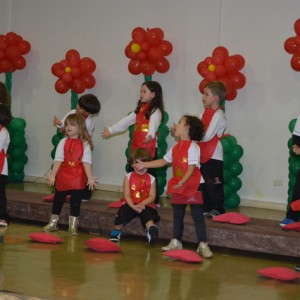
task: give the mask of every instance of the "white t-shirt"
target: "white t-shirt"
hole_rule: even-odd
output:
[[[5,153],[7,153],[7,151],[10,141],[10,136],[8,130],[7,131],[6,127],[3,127],[0,132],[0,153],[4,148]],[[8,175],[8,164],[6,156],[5,158],[3,168],[1,174],[2,175]]]

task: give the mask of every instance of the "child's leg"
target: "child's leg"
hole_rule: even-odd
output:
[[[293,199],[291,203],[296,200],[300,199],[300,172],[299,172],[296,178],[295,186],[294,186],[292,198]],[[296,222],[299,220],[300,216],[300,212],[298,211],[293,211],[289,206],[289,208],[286,214],[286,218],[291,219]]]
[[[7,176],[5,175],[0,175],[0,218],[2,226],[7,226],[9,217],[7,213],[7,203],[6,192],[6,188]]]
[[[80,215],[80,213],[81,201],[84,190],[71,190],[70,193],[71,197],[70,198],[70,215],[75,217],[79,217]]]
[[[68,194],[68,191],[56,191],[54,197],[52,209],[52,214],[59,215],[60,215],[62,208],[64,204],[66,198]]]
[[[157,227],[156,227],[155,223],[159,221],[160,219],[156,209],[152,208],[153,207],[146,206],[144,210],[139,214],[143,227],[147,229],[147,236],[149,244],[154,245],[157,241],[159,232]]]
[[[201,204],[193,204],[195,205],[190,205],[191,210],[191,214],[195,225],[195,227],[198,243],[207,241],[206,231],[206,227],[205,222],[203,215],[203,208]]]
[[[183,222],[185,214],[186,205],[184,204],[172,204],[173,208],[173,238],[177,240],[181,241],[183,233],[184,227],[184,222]]]

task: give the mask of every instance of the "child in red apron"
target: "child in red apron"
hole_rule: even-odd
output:
[[[10,141],[10,136],[8,131],[5,127],[11,122],[12,116],[10,111],[5,104],[0,104],[0,227],[7,227],[9,222],[9,216],[7,212],[6,184],[7,183],[8,169],[7,154],[6,156],[7,151]]]
[[[123,185],[124,203],[119,209],[115,218],[115,226],[110,235],[110,240],[116,242],[120,241],[123,227],[136,217],[139,217],[143,226],[147,231],[148,242],[152,245],[156,243],[158,236],[158,230],[155,224],[161,219],[158,214],[154,203],[156,191],[156,184],[154,176],[147,173],[147,168],[139,170],[133,167],[134,171],[129,173],[125,176]],[[148,161],[152,159],[147,150],[143,148],[139,148],[132,152],[128,163],[131,165],[137,162],[137,160]]]
[[[162,89],[159,83],[154,81],[147,81],[142,84],[140,92],[140,99],[135,110],[115,124],[109,127],[105,127],[102,133],[102,137],[106,139],[117,133],[124,131],[130,126],[134,124],[134,128],[131,146],[131,151],[140,148],[145,148],[150,154],[152,158],[155,158],[157,145],[157,132],[163,118],[164,107],[163,102]],[[155,203],[159,205],[159,195],[157,191],[156,196]],[[148,173],[155,175],[150,169]]]
[[[91,140],[86,131],[85,120],[80,114],[70,114],[65,121],[65,130],[67,137],[63,138],[59,143],[56,150],[55,157],[51,172],[48,176],[48,180],[49,186],[53,186],[55,182],[56,189],[52,209],[52,214],[49,222],[43,229],[43,231],[53,231],[58,230],[57,222],[67,195],[71,194],[70,203],[69,232],[72,235],[78,235],[77,229],[82,196],[86,185],[92,190],[95,185],[95,178],[92,172],[91,153]]]
[[[186,206],[190,204],[191,213],[195,226],[198,244],[197,252],[205,258],[211,258],[213,255],[207,243],[206,230],[203,214],[202,203],[203,205],[201,192],[197,191],[201,178],[201,174],[199,169],[200,149],[196,142],[201,140],[203,133],[203,125],[199,118],[192,116],[184,115],[174,129],[174,136],[179,139],[178,143],[170,149],[162,159],[149,162],[144,162],[138,161],[138,163],[133,165],[136,169],[151,168],[159,168],[171,163],[173,170],[173,176],[168,183],[167,193],[172,195],[171,202],[173,209],[173,237],[168,245],[160,249],[163,251],[182,249],[182,238],[184,227],[184,219]]]

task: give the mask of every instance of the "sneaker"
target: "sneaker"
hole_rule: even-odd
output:
[[[161,251],[178,250],[181,250],[182,249],[182,245],[181,241],[180,241],[176,239],[171,239],[170,243],[168,245],[161,248]]]
[[[121,230],[113,229],[110,234],[110,236],[109,240],[115,242],[119,242],[121,237],[122,232]]]
[[[282,227],[283,227],[289,224],[295,223],[295,221],[293,219],[285,218],[278,224]]]
[[[206,214],[206,215],[208,218],[212,218],[216,216],[220,215],[220,212],[214,209],[211,210],[211,211]]]
[[[158,228],[154,225],[153,225],[149,227],[147,234],[148,241],[150,245],[154,245],[157,241],[158,237]]]
[[[8,225],[7,221],[5,220],[0,220],[0,227],[7,227]]]
[[[296,265],[298,266],[295,266],[295,270],[299,272],[300,272],[300,265]]]
[[[212,258],[213,256],[213,254],[210,249],[207,243],[203,242],[200,242],[198,247],[197,249],[197,253],[201,255],[204,258]]]

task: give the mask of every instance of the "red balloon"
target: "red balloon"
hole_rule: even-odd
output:
[[[208,69],[208,68],[207,64],[204,61],[200,62],[197,66],[197,70],[200,75],[205,78],[208,72],[209,72]]]
[[[77,67],[73,67],[75,68],[71,68],[71,72],[70,72],[72,76],[72,77],[76,78],[80,76],[81,74],[80,69]]]
[[[77,67],[79,66],[80,60],[80,59],[73,57],[74,58],[69,58],[68,61],[68,66],[72,68]]]
[[[84,79],[80,78],[76,78],[72,81],[71,88],[72,90],[78,94],[83,93],[85,91],[86,87]]]
[[[150,62],[146,60],[141,63],[141,69],[142,73],[146,76],[151,76],[155,71],[155,66]]]
[[[170,66],[169,61],[165,58],[164,57],[162,58],[158,61],[155,63],[155,67],[157,71],[157,72],[161,73],[165,73],[169,70]]]
[[[229,77],[232,83],[234,89],[240,89],[244,87],[246,82],[246,78],[245,78],[244,74],[243,74],[239,72],[238,72],[234,74],[230,74]]]
[[[64,60],[61,60],[59,64],[62,69],[66,69],[64,68],[68,67],[68,63],[67,60],[63,59]]]
[[[147,53],[147,58],[151,63],[155,63],[162,58],[163,58],[163,53],[161,49],[157,47],[154,47],[150,49]]]
[[[18,38],[17,34],[13,32],[8,32],[10,33],[7,33],[5,37],[5,41],[6,41],[8,45],[17,45],[18,43]]]
[[[153,28],[155,30],[160,34],[160,40],[163,40],[164,36],[164,33],[162,29],[157,27]]]
[[[146,58],[146,54],[143,52],[141,51],[137,53],[137,59],[141,61],[144,61]]]
[[[225,75],[226,74],[226,70],[224,66],[222,65],[216,65],[216,68],[214,72],[215,73],[217,77],[221,77]]]
[[[87,57],[81,59],[79,69],[80,67],[80,71],[84,74],[89,74],[94,72],[96,68],[96,64],[91,58]]]
[[[146,33],[145,39],[147,43],[151,46],[156,46],[162,41],[161,36],[161,34],[159,30],[155,29],[149,29]]]
[[[173,47],[172,45],[169,41],[163,40],[159,46],[159,47],[162,51],[164,56],[167,56],[172,53],[173,49]]]
[[[213,64],[212,57],[206,57],[204,61],[207,65],[208,66],[212,64]]]
[[[18,46],[19,50],[21,55],[25,55],[26,54],[31,50],[31,46],[29,42],[23,40]]]
[[[231,93],[233,89],[233,85],[230,79],[226,76],[219,78],[218,80],[222,82],[225,86],[226,90],[226,94],[230,94]]]
[[[73,78],[71,74],[69,73],[64,73],[62,77],[61,76],[61,80],[65,83],[70,84],[72,82]]]
[[[300,54],[296,53],[298,54],[294,54],[291,59],[291,67],[296,71],[300,71]]]
[[[245,65],[245,60],[243,56],[238,54],[236,54],[230,57],[238,61],[240,65],[239,70],[243,68]]]
[[[235,99],[237,95],[237,92],[234,88],[230,93],[226,93],[226,100],[231,101]]]
[[[219,53],[214,55],[213,54],[212,61],[214,65],[219,65],[223,64],[225,60],[225,56],[223,54]]]
[[[239,60],[231,56],[232,57],[228,57],[225,61],[225,63],[224,65],[226,69],[227,72],[231,74],[238,72],[240,70],[241,64]]]
[[[58,93],[63,94],[67,92],[70,88],[70,86],[66,83],[64,82],[60,79],[58,79],[55,84],[55,89]]]
[[[0,50],[0,60],[4,58],[5,56],[5,54],[3,50]]]
[[[210,72],[210,71],[206,74],[205,78],[208,82],[215,81],[217,78],[215,73],[214,72]]]
[[[83,77],[82,77],[85,82],[86,89],[87,88],[89,89],[94,87],[96,83],[96,81],[93,75],[89,74],[91,75],[87,75]]]
[[[10,61],[14,61],[16,59],[20,56],[20,52],[17,46],[11,45],[12,46],[8,46],[5,51],[6,56]]]
[[[0,60],[0,71],[4,73],[7,73],[12,71],[13,67],[12,63],[7,59],[2,59],[4,60]]]
[[[20,70],[25,68],[26,64],[26,61],[23,56],[20,56],[13,61],[13,65],[16,69]]]
[[[294,29],[297,35],[300,35],[300,19],[299,19],[295,21],[294,25]]]
[[[52,65],[51,70],[52,74],[60,78],[63,76],[64,72],[65,71],[61,68],[59,63],[56,63]]]
[[[291,37],[287,39],[284,44],[284,48],[287,53],[293,54],[297,52],[298,47],[295,42],[294,37]]]
[[[7,43],[4,41],[6,40],[0,39],[0,50],[5,50],[7,47]]]
[[[146,30],[141,27],[138,27],[134,28],[131,35],[134,42],[138,43],[142,43],[143,42],[146,35]]]
[[[140,45],[141,47],[141,49],[143,52],[147,52],[149,50],[149,46],[148,43],[145,42]]]
[[[199,89],[202,94],[204,94],[204,89],[208,82],[206,79],[204,79],[200,82],[199,87]]]
[[[228,52],[227,48],[226,48],[222,46],[218,46],[220,47],[216,47],[213,51],[212,55],[214,56],[217,55],[221,55],[225,58],[227,58],[229,56],[229,52]]]
[[[141,72],[141,62],[138,60],[130,60],[129,64],[128,65],[128,69],[131,74],[136,75],[140,74]]]
[[[125,52],[124,50],[126,57],[127,57],[131,59],[135,59],[137,55],[137,54],[131,51],[131,48],[130,43],[129,45],[125,47]]]
[[[67,51],[65,56],[66,60],[71,61],[69,60],[75,59],[80,60],[80,55],[78,51],[74,49],[71,49]]]

